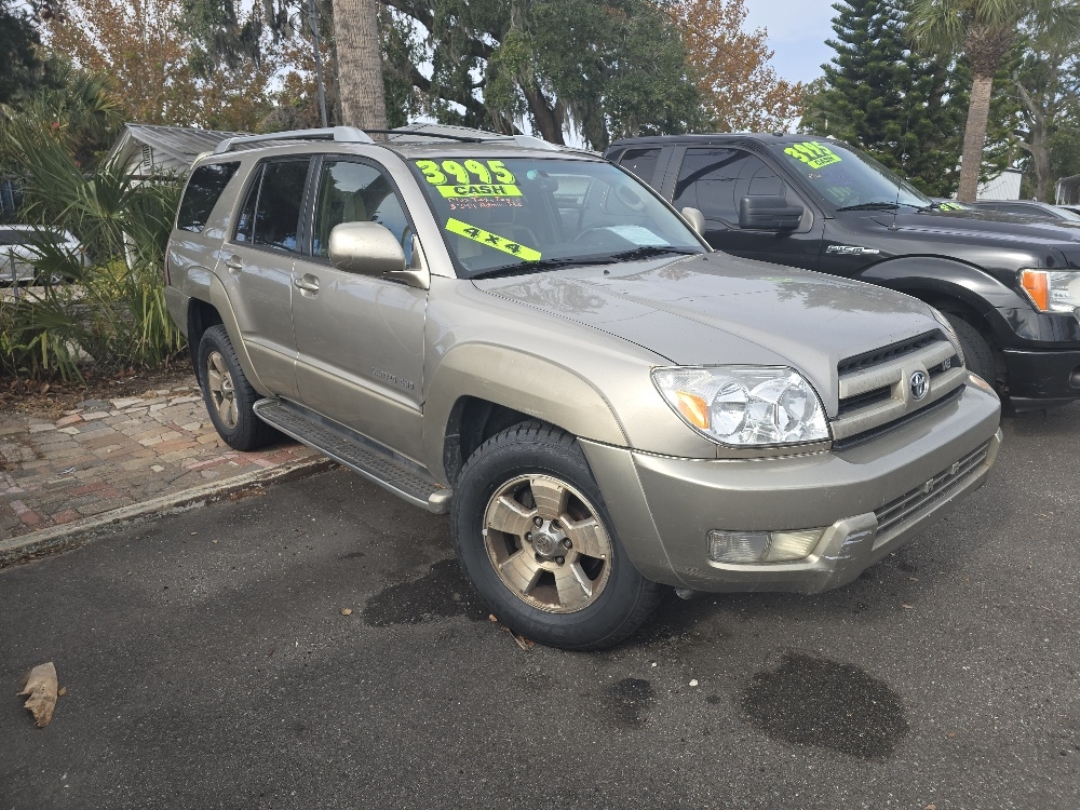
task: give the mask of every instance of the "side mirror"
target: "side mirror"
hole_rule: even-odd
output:
[[[684,207],[681,211],[682,215],[696,232],[700,235],[704,235],[706,225],[704,215],[699,209],[692,207]]]
[[[744,196],[739,203],[739,227],[745,230],[769,230],[773,231],[794,230],[799,227],[805,210],[802,205],[790,205],[784,196],[776,195]]]
[[[405,270],[406,264],[404,252],[396,237],[384,226],[376,222],[362,221],[342,223],[332,229],[329,239],[329,257],[334,267],[345,272],[374,276]]]

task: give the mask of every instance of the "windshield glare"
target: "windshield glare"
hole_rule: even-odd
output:
[[[689,228],[637,180],[608,163],[560,159],[490,159],[411,160],[462,277],[471,277],[505,267],[508,271],[550,261],[551,265],[596,261],[637,249],[668,249],[684,252],[704,252],[704,247]]]
[[[815,191],[836,209],[875,205],[902,205],[924,208],[932,205],[932,201],[909,183],[864,153],[837,142],[821,140],[810,140],[792,144],[780,144],[770,147],[777,156],[782,159]]]

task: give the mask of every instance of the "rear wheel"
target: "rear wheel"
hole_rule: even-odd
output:
[[[224,326],[219,324],[205,330],[199,345],[199,379],[208,413],[218,433],[231,447],[243,451],[252,451],[269,444],[281,435],[255,415],[253,408],[258,396],[246,378]]]
[[[492,613],[515,632],[547,645],[572,650],[600,649],[613,646],[632,634],[650,615],[664,588],[644,578],[635,568],[616,537],[603,500],[578,443],[566,432],[538,423],[524,423],[496,435],[475,452],[463,470],[456,486],[452,519],[454,538],[463,569]]]

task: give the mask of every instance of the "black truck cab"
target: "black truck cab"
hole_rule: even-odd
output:
[[[699,225],[707,241],[715,248],[744,257],[850,277],[910,294],[942,310],[957,331],[970,369],[991,382],[1016,410],[1047,407],[1080,399],[1080,227],[1061,222],[1021,219],[988,211],[935,203],[908,183],[860,151],[838,141],[809,135],[716,134],[636,138],[616,141],[604,156],[640,177],[676,207]]]

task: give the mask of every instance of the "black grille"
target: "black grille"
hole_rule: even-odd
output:
[[[880,364],[917,351],[938,341],[945,340],[945,336],[938,330],[933,330],[921,335],[891,344],[887,346],[841,360],[838,365],[838,373],[842,376],[862,369]]]

